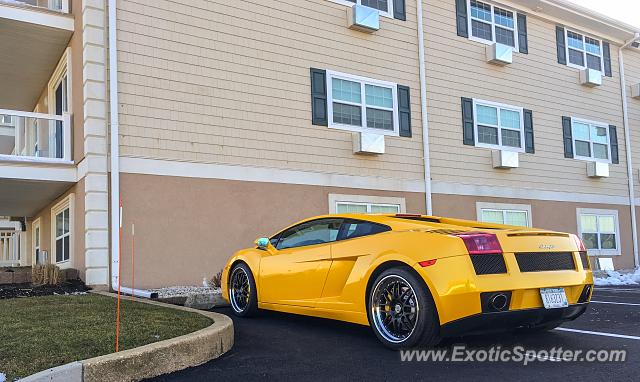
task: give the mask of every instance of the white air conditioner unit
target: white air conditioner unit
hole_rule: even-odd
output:
[[[640,99],[640,83],[633,85],[631,88],[632,97],[638,99]]]
[[[492,153],[492,160],[493,168],[502,169],[519,168],[519,153],[514,151],[494,150]]]
[[[580,71],[580,76],[579,76],[581,84],[586,86],[593,87],[602,85],[602,73],[597,70],[587,68]]]
[[[378,10],[370,7],[357,4],[347,8],[347,24],[348,28],[367,33],[372,33],[380,29],[380,15]]]
[[[591,178],[602,178],[609,177],[609,164],[601,162],[587,162],[587,176]]]
[[[498,43],[494,43],[486,46],[486,58],[489,63],[498,65],[502,66],[510,64],[513,62],[513,48],[510,46]]]
[[[385,136],[380,134],[366,133],[363,132],[359,133],[353,133],[353,152],[356,154],[385,154]]]

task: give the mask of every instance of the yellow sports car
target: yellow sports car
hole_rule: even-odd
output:
[[[262,309],[334,319],[371,326],[376,336],[387,346],[395,349],[438,344],[441,338],[498,330],[549,330],[584,313],[591,296],[593,280],[585,247],[580,239],[572,234],[438,217],[406,214],[386,215],[343,214],[319,216],[299,222],[270,237],[256,240],[255,247],[242,250],[232,256],[223,271],[222,291],[236,315],[244,317],[253,315]]]

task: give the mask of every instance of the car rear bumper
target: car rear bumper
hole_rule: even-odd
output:
[[[482,313],[452,321],[441,326],[441,335],[444,337],[454,337],[472,334],[481,334],[511,330],[519,328],[534,327],[574,320],[586,311],[588,303],[570,305],[565,308],[547,309],[543,308],[539,308]]]

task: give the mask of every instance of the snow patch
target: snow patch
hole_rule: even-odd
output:
[[[598,278],[594,278],[594,284],[598,286],[605,286],[628,285],[636,285],[640,284],[640,267],[634,271],[627,273],[622,273],[615,271],[606,271],[607,277]]]
[[[172,286],[174,287],[169,287],[154,289],[150,289],[151,292],[157,292],[159,298],[180,297],[194,295],[204,295],[221,294],[221,288],[206,287],[188,286]]]
[[[0,382],[5,382],[6,380],[6,375],[2,373],[0,373]]]

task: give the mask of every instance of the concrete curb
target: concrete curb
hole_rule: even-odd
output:
[[[159,306],[201,314],[213,320],[213,324],[208,327],[186,335],[150,344],[136,348],[72,363],[38,373],[21,380],[28,382],[60,381],[79,382],[106,382],[137,381],[203,364],[220,356],[231,349],[234,343],[234,330],[232,320],[228,317],[217,313],[209,312],[137,298],[136,301]],[[100,292],[94,293],[111,297],[117,297],[114,293]],[[124,300],[134,300],[130,297],[121,296]]]

